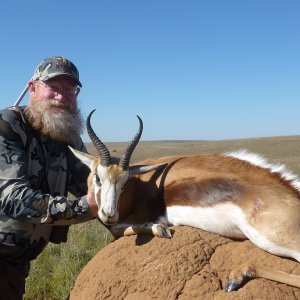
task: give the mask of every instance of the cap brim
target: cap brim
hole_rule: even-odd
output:
[[[78,84],[81,88],[82,86],[82,85],[80,81],[76,78],[75,78],[71,75],[68,73],[53,73],[51,74],[47,74],[47,76],[43,79],[44,78],[40,78],[37,80],[46,81],[47,81],[56,77],[62,76],[66,76],[74,80],[74,83],[75,81],[77,85]]]

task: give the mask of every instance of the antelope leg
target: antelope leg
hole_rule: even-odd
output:
[[[227,282],[225,287],[225,291],[230,292],[238,289],[251,279],[258,278],[258,277],[263,278],[282,283],[295,287],[300,288],[300,276],[298,275],[291,274],[275,269],[263,267],[258,267],[251,264],[243,266],[239,268],[234,269],[230,274]]]
[[[137,224],[129,224],[123,223],[114,225],[110,227],[109,228],[110,232],[116,237],[117,237],[140,234],[152,234],[157,237],[166,238],[170,239],[172,237],[171,233],[169,229],[166,225],[162,224],[156,224],[148,222],[145,223]]]

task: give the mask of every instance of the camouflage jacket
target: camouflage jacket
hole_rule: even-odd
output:
[[[42,251],[49,241],[56,243],[65,242],[67,238],[68,225],[94,219],[90,214],[85,194],[87,190],[86,181],[89,170],[74,157],[66,144],[60,143],[39,135],[26,121],[22,112],[23,108],[11,108],[0,110],[0,257],[13,260],[32,260]],[[83,141],[78,137],[76,144],[72,145],[75,149],[86,151]],[[73,201],[66,196],[68,192],[75,196]]]

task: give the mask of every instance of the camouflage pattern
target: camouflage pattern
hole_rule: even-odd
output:
[[[75,65],[70,61],[63,57],[51,57],[53,58],[48,58],[44,60],[39,64],[35,70],[33,75],[32,80],[37,80],[46,81],[55,77],[63,75],[71,77],[80,87],[82,87],[81,83],[79,80],[79,73]]]
[[[16,107],[0,110],[0,247],[0,258],[13,261],[32,260],[42,251],[49,241],[57,243],[66,242],[68,225],[93,219],[89,211],[86,196],[87,188],[86,181],[89,171],[71,152],[66,145],[40,136],[26,123],[23,115],[16,111]],[[79,136],[76,144],[71,146],[81,151],[87,151]],[[72,193],[77,199],[71,200],[66,197],[68,192]]]

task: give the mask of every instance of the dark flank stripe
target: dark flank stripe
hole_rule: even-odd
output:
[[[222,203],[229,201],[233,201],[239,197],[244,189],[244,187],[236,181],[228,179],[222,178],[216,178],[197,180],[197,178],[191,178],[186,178],[180,181],[174,182],[165,187],[165,192],[164,197],[166,205],[169,206],[175,205],[188,206],[207,207]]]

